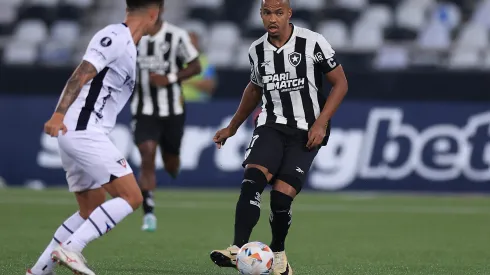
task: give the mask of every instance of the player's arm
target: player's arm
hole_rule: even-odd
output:
[[[194,86],[194,87],[203,92],[209,95],[213,94],[217,85],[215,68],[211,65],[208,65],[203,74],[203,79],[192,79],[188,80],[186,84]]]
[[[213,140],[217,144],[218,150],[222,147],[226,141],[226,139],[232,136],[236,133],[238,129],[243,123],[252,113],[255,109],[260,101],[262,93],[262,88],[250,81],[243,93],[241,101],[238,108],[228,126],[225,128],[217,132]]]
[[[234,135],[238,129],[243,123],[252,113],[260,102],[262,95],[262,89],[263,85],[259,77],[257,77],[256,67],[255,67],[253,59],[249,56],[250,61],[251,65],[251,79],[249,83],[245,89],[240,103],[238,108],[232,119],[227,127],[217,132],[213,140],[219,148],[225,143],[226,139]]]
[[[166,86],[180,81],[184,81],[192,77],[201,73],[201,65],[199,59],[199,54],[196,48],[192,44],[188,33],[184,33],[181,38],[177,50],[177,57],[184,62],[187,66],[175,74],[170,73],[166,75],[152,74],[150,76],[150,80],[154,85],[159,86]]]
[[[68,80],[61,95],[55,111],[55,114],[65,115],[68,109],[78,96],[83,86],[91,80],[97,75],[97,70],[90,62],[83,60],[80,64],[75,70],[71,76]]]
[[[314,50],[315,66],[317,66],[326,76],[327,81],[332,85],[332,88],[325,104],[320,114],[309,133],[309,139],[307,145],[308,148],[313,148],[320,145],[322,143],[325,136],[329,120],[331,119],[343,100],[348,90],[348,83],[343,68],[336,59],[333,50],[328,42],[321,36],[320,36]]]
[[[44,129],[46,133],[52,136],[58,136],[59,131],[66,133],[67,129],[63,122],[65,114],[76,99],[84,85],[93,79],[102,70],[109,64],[116,60],[124,48],[116,46],[122,44],[121,39],[117,37],[117,33],[110,29],[105,29],[100,31],[93,37],[88,46],[85,54],[81,63],[75,70],[67,82],[60,97],[54,113],[45,125]]]
[[[243,93],[241,101],[237,110],[229,124],[229,129],[230,127],[235,133],[243,123],[252,113],[260,102],[262,95],[262,88],[250,81]]]

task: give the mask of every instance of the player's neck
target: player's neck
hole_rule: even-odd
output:
[[[133,40],[135,44],[138,44],[141,39],[145,34],[145,25],[144,21],[140,20],[136,17],[135,16],[127,15],[126,18],[125,22],[124,22],[130,30]]]
[[[152,36],[156,35],[161,29],[164,23],[162,22],[164,21],[160,21],[156,23],[154,27],[150,30],[149,35]]]
[[[275,37],[273,37],[269,36],[268,39],[270,43],[274,46],[278,48],[280,48],[286,44],[290,39],[293,33],[294,29],[292,24],[288,24],[288,26],[285,31],[280,33],[279,36]]]

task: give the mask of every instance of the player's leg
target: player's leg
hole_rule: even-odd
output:
[[[185,115],[179,115],[162,119],[163,128],[160,140],[160,147],[162,150],[162,155],[165,169],[168,174],[174,179],[178,176],[180,168],[180,154],[181,144],[184,133],[185,119]]]
[[[134,138],[141,156],[141,166],[138,180],[142,195],[144,199],[143,202],[143,210],[144,214],[142,230],[147,231],[154,231],[156,228],[156,218],[154,215],[154,207],[153,192],[156,187],[155,160],[158,144],[161,133],[161,127],[157,118],[146,116],[141,116],[135,119]]]
[[[244,177],[241,186],[241,192],[236,207],[235,215],[234,238],[233,245],[227,249],[223,250],[214,250],[211,254],[211,258],[216,265],[224,267],[235,267],[236,261],[236,254],[239,248],[248,242],[252,232],[260,217],[261,194],[274,175],[280,164],[282,156],[283,145],[280,133],[271,128],[265,127],[256,128],[254,135],[247,151],[247,156],[244,163],[245,167]]]
[[[72,157],[82,169],[94,179],[96,183],[91,189],[99,188],[103,194],[102,186],[114,198],[101,204],[92,211],[85,222],[60,246],[53,250],[52,257],[75,272],[90,275],[94,273],[86,266],[86,262],[81,252],[88,243],[102,236],[111,230],[122,220],[141,204],[143,199],[138,185],[130,167],[117,149],[107,136],[101,133],[85,132],[69,132],[64,136],[58,138],[62,149],[69,152]],[[91,196],[90,201],[95,200]]]
[[[70,191],[75,193],[76,198],[79,205],[79,210],[63,222],[56,231],[51,241],[39,258],[35,265],[29,270],[27,274],[42,275],[54,274],[53,271],[55,264],[51,257],[52,251],[63,242],[64,242],[70,237],[72,233],[78,229],[88,217],[95,208],[104,202],[105,198],[105,192],[97,186],[93,179],[80,168],[76,164],[63,150],[60,150],[61,159],[65,170],[67,171],[67,180]],[[91,191],[89,188],[99,188]],[[87,191],[78,191],[85,189]]]
[[[301,190],[311,165],[319,149],[309,150],[304,146],[307,142],[300,142],[296,143],[294,139],[288,141],[288,145],[284,153],[283,163],[277,174],[270,196],[270,205],[271,211],[269,220],[272,233],[272,240],[270,246],[275,256],[273,271],[273,275],[289,275],[293,272],[286,255],[285,250],[285,243],[292,221],[292,213],[291,206],[294,199]]]

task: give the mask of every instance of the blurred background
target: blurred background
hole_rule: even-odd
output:
[[[293,0],[293,23],[322,33],[332,45],[345,69],[350,85],[349,94],[332,122],[333,128],[329,145],[321,150],[311,170],[307,188],[319,190],[375,190],[474,192],[490,192],[490,80],[490,0]],[[92,35],[105,25],[123,21],[125,2],[121,0],[0,0],[0,124],[2,128],[0,148],[0,176],[8,186],[66,186],[59,156],[56,140],[42,134],[43,125],[52,113],[64,84],[81,58]],[[204,70],[202,77],[215,81],[214,90],[200,92],[186,82],[187,125],[182,147],[182,173],[178,180],[172,180],[163,173],[161,158],[157,156],[159,186],[237,188],[241,181],[243,157],[253,129],[252,119],[247,122],[223,150],[217,151],[211,141],[215,131],[226,124],[237,108],[242,92],[249,79],[249,63],[247,54],[250,44],[264,33],[259,14],[260,1],[226,0],[166,0],[165,19],[196,34]],[[124,109],[120,116],[118,124],[111,137],[136,171],[141,159],[132,141],[129,109]]]

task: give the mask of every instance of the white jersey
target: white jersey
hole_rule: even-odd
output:
[[[142,38],[138,45],[138,75],[136,89],[131,105],[131,109],[133,116],[138,116],[143,115],[148,116],[165,117],[177,115],[182,115],[184,111],[182,90],[181,83],[179,82],[163,87],[156,87],[150,84],[149,76],[151,72],[163,75],[177,73],[184,68],[185,65],[198,58],[199,54],[197,50],[191,42],[188,32],[178,27],[167,22],[164,22],[159,32],[152,36],[146,36]]]
[[[107,26],[94,35],[88,46],[83,59],[93,65],[97,69],[98,75],[83,87],[78,97],[70,107],[65,116],[64,122],[69,131],[75,131],[92,130],[102,132],[107,134],[112,130],[115,125],[117,117],[131,96],[134,89],[136,74],[136,67],[137,49],[129,29],[125,24],[121,23]]]

